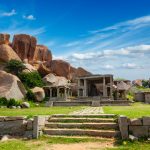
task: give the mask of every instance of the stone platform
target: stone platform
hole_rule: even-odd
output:
[[[96,107],[103,106],[128,106],[132,103],[130,101],[124,100],[104,100],[100,101],[96,100],[95,101],[91,100],[73,100],[69,101],[48,101],[46,104],[46,106],[92,106]]]

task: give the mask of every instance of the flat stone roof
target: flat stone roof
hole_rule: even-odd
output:
[[[94,75],[90,75],[77,77],[76,79],[93,79],[105,77],[113,77],[113,75],[111,74],[96,74]]]

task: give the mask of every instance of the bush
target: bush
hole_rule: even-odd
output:
[[[22,102],[23,101],[16,100],[12,98],[10,99],[9,100],[4,97],[0,98],[0,106],[5,106],[9,107],[14,106],[20,106]]]
[[[33,92],[29,89],[27,90],[26,99],[29,101],[35,101],[35,96]]]
[[[34,71],[36,72],[24,73],[20,73],[19,76],[20,79],[26,88],[26,89],[31,88],[33,88],[37,86],[37,87],[41,87],[45,85],[44,84],[41,77],[38,72]]]
[[[0,98],[0,106],[7,106],[8,101],[5,97],[1,97],[3,98]]]
[[[13,60],[13,59],[9,61],[6,65],[6,67],[7,71],[13,74],[18,76],[20,72],[22,72],[25,68],[24,64],[20,61],[16,60]]]

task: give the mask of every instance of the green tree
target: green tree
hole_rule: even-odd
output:
[[[29,88],[33,88],[37,86],[37,87],[41,87],[45,85],[44,84],[41,77],[37,71],[33,72],[27,73],[20,73],[19,76],[20,79],[24,85],[27,89]]]
[[[18,76],[20,72],[21,73],[25,68],[25,67],[23,63],[21,61],[15,60],[13,60],[13,59],[9,61],[6,65],[6,67],[7,71],[13,74]]]

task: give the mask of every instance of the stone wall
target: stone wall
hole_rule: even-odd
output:
[[[42,133],[42,131],[48,118],[47,116],[35,116],[35,117],[31,119],[27,119],[26,117],[14,117],[0,116],[0,137],[3,137],[5,135],[15,136],[23,138],[30,138],[30,139],[34,138],[38,138]]]
[[[33,132],[33,119],[28,119],[24,117],[10,117],[0,116],[0,136],[3,137],[1,136],[5,135],[20,136],[30,138],[32,138]]]
[[[133,119],[130,119],[125,116],[121,116],[118,118],[119,126],[121,133],[122,139],[127,139],[131,136],[133,136],[137,138],[150,137],[150,117],[145,117]]]

